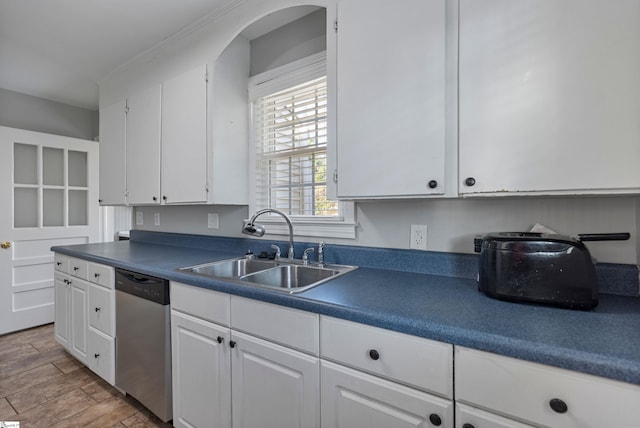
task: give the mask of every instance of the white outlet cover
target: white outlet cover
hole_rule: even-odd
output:
[[[144,217],[143,212],[139,211],[141,212],[136,212],[136,225],[143,225],[144,223]]]
[[[160,226],[160,213],[154,213],[154,225],[156,226]]]
[[[219,217],[218,213],[208,213],[208,226],[206,227],[213,229],[218,229],[219,227]]]
[[[427,225],[415,225],[411,224],[410,244],[410,248],[420,250],[427,250]]]

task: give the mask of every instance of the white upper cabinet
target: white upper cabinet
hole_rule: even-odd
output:
[[[162,83],[162,146],[161,187],[163,203],[171,204],[207,202],[207,95],[206,66],[203,65]]]
[[[507,192],[556,193],[613,193],[636,192],[640,190],[640,70],[640,2],[633,0],[536,0],[460,0],[459,75],[459,187],[462,194]]]
[[[337,193],[340,198],[413,197],[445,193],[445,0],[406,0],[399,3],[385,0],[350,0],[338,3],[337,36]]]
[[[126,166],[127,188],[127,202],[132,205],[153,204],[160,204],[160,149],[161,127],[161,85],[158,84],[128,97],[127,103],[126,138]]]
[[[99,186],[99,202],[104,205],[124,205],[126,201],[126,169],[125,165],[126,119],[126,99],[99,110],[99,130],[100,139],[99,150],[100,154],[99,158],[100,166],[99,171],[100,175]]]

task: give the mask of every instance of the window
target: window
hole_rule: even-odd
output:
[[[328,233],[327,226],[337,227],[341,224],[353,229],[352,205],[329,199],[327,193],[327,181],[332,176],[327,170],[328,127],[326,62],[325,54],[312,56],[251,78],[249,90],[252,111],[253,179],[254,186],[252,212],[265,208],[278,209],[288,214],[296,225],[295,230],[298,235],[321,236],[355,237],[353,230],[347,235]]]

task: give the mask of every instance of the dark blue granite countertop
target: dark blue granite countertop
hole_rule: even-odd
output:
[[[210,279],[176,271],[181,267],[241,256],[249,245],[257,249],[268,248],[268,242],[253,240],[191,237],[187,245],[169,234],[137,233],[132,235],[132,241],[53,247],[56,252],[193,285],[340,318],[453,344],[596,375],[640,385],[640,297],[601,294],[598,307],[590,311],[579,311],[534,305],[503,302],[486,297],[477,291],[472,255],[446,255],[435,253],[426,258],[417,252],[399,250],[401,258],[393,262],[372,248],[349,252],[336,246],[327,246],[328,262],[360,265],[358,269],[300,294],[292,295],[261,288]],[[421,256],[424,262],[416,269],[415,260],[407,264],[414,272],[391,269],[390,264]]]

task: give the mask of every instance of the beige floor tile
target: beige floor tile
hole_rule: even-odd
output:
[[[58,421],[62,423],[67,419],[76,415],[96,404],[94,400],[80,389],[72,391],[33,409],[17,415],[14,419],[21,422],[21,426],[38,428],[41,427],[49,427],[53,425]],[[72,425],[66,425],[62,424],[58,426],[70,427]]]
[[[5,362],[0,362],[0,380],[28,370],[38,367],[65,357],[66,353],[61,347],[57,347],[35,354],[22,358]]]
[[[4,347],[0,346],[0,363],[7,362],[13,360],[21,359],[31,355],[37,354],[38,350],[29,343],[25,343],[21,344],[12,344]]]
[[[53,334],[31,341],[30,344],[39,351],[43,351],[49,349],[57,347],[58,345]]]
[[[79,369],[85,366],[76,359],[69,354],[65,353],[64,357],[58,360],[53,361],[53,364],[60,370],[64,373],[69,373]]]
[[[122,393],[102,379],[96,377],[94,381],[82,387],[83,391],[89,395],[97,402],[102,402],[111,399],[111,398],[124,397]]]
[[[2,398],[0,400],[0,420],[2,421],[13,420],[12,418],[17,414],[16,412],[9,403],[6,399]]]
[[[63,375],[58,378],[38,384],[6,397],[9,402],[18,413],[22,413],[42,404],[55,399],[75,389],[79,389],[95,381],[95,375],[90,372],[86,367],[68,374]]]
[[[62,372],[51,364],[45,364],[40,366],[17,374],[0,380],[0,397],[5,397],[26,389],[30,387],[54,380],[57,377],[62,376]]]
[[[117,397],[113,397],[105,401],[91,406],[67,419],[56,418],[50,420],[59,422],[50,424],[49,427],[54,428],[70,428],[74,427],[91,428],[102,428],[112,426],[118,422],[126,419],[137,412],[137,409],[124,399]]]
[[[146,409],[142,409],[120,423],[129,428],[153,428],[157,427],[168,428],[172,427],[172,423],[164,423],[158,418]]]

